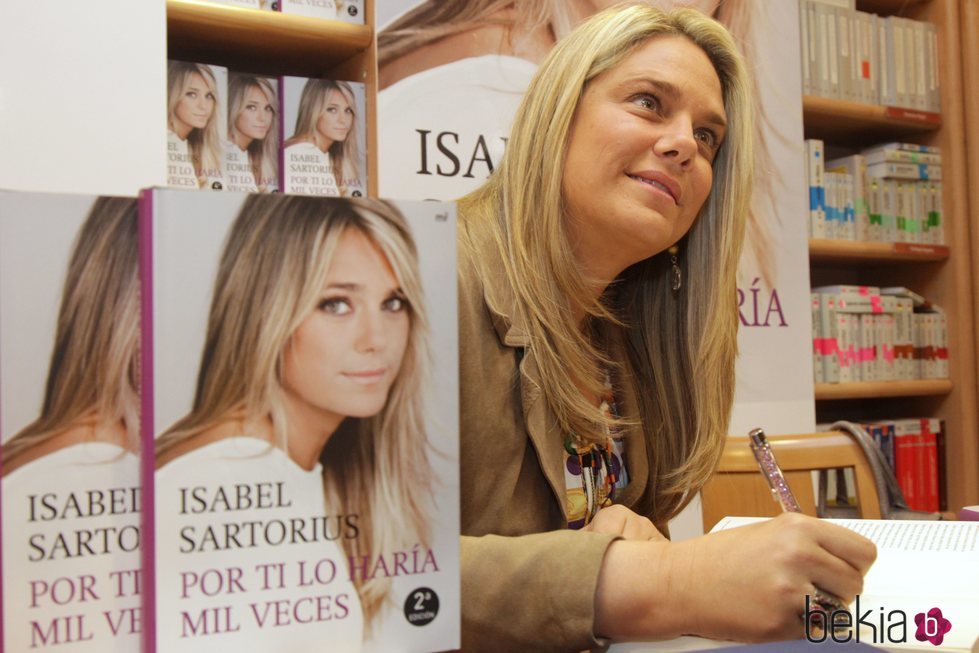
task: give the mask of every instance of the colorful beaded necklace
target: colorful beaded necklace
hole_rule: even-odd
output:
[[[566,452],[571,456],[575,456],[580,464],[582,489],[585,497],[585,506],[584,525],[588,525],[600,508],[610,505],[614,502],[618,475],[613,464],[613,434],[606,426],[604,443],[584,443],[576,433],[569,433],[565,439],[564,446]],[[613,387],[607,371],[605,377],[605,389],[600,406],[600,411],[607,417],[619,418],[614,396]]]

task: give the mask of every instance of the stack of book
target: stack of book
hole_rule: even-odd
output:
[[[809,237],[820,239],[915,243],[920,244],[943,245],[945,241],[943,219],[941,153],[939,148],[914,144],[894,142],[875,146],[856,154],[826,161],[824,141],[811,139],[805,142],[808,191],[810,199]]]
[[[868,104],[879,104],[936,113],[940,113],[937,30],[932,24],[895,16],[882,17],[855,9],[854,0],[801,0],[800,6],[803,88],[805,94]]]
[[[168,118],[167,185],[189,189],[262,193],[281,191],[296,194],[355,197],[365,196],[368,181],[366,149],[366,101],[363,83],[294,77],[271,78],[231,71],[221,66],[171,60],[168,64]]]
[[[814,328],[813,351],[814,381],[818,383],[868,382],[949,378],[947,321],[943,311],[907,289],[898,287],[881,288],[868,286],[838,285],[813,288],[811,297],[812,315]]]

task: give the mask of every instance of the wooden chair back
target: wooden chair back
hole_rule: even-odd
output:
[[[857,509],[859,517],[869,519],[881,519],[879,499],[872,470],[861,447],[845,433],[833,431],[808,434],[767,436],[779,464],[804,513],[815,516],[817,503],[813,485],[813,471],[852,468],[856,487]],[[718,471],[701,492],[705,533],[724,516],[776,516],[781,509],[774,499],[749,446],[747,437],[730,436],[727,440]]]

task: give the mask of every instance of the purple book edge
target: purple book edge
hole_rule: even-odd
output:
[[[139,263],[141,302],[141,355],[140,386],[141,408],[141,444],[142,522],[141,526],[142,560],[143,652],[152,653],[156,652],[155,595],[155,526],[154,480],[155,462],[154,448],[153,319],[153,258],[152,254],[153,206],[153,190],[143,190],[139,197]]]

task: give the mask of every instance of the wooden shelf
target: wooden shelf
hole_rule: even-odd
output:
[[[949,256],[949,247],[944,245],[931,245],[907,243],[895,243],[816,239],[809,239],[810,261],[839,263],[856,262],[900,263],[905,262],[932,262],[946,260]]]
[[[916,9],[915,5],[921,5],[931,1],[929,0],[857,0],[856,5],[858,10],[885,16],[890,15],[905,15],[909,9]]]
[[[288,74],[313,77],[322,76],[348,60],[369,49],[373,41],[373,29],[368,26],[192,0],[167,0],[167,13],[169,58],[212,63],[259,74]]]
[[[833,142],[845,142],[862,145],[894,140],[904,136],[913,136],[941,129],[942,119],[940,114],[908,109],[862,104],[834,99],[812,96],[803,96],[803,107],[806,138],[816,138]]]
[[[943,395],[950,393],[953,387],[950,379],[934,379],[930,380],[898,381],[822,384],[815,384],[815,399],[820,400],[855,399]]]

